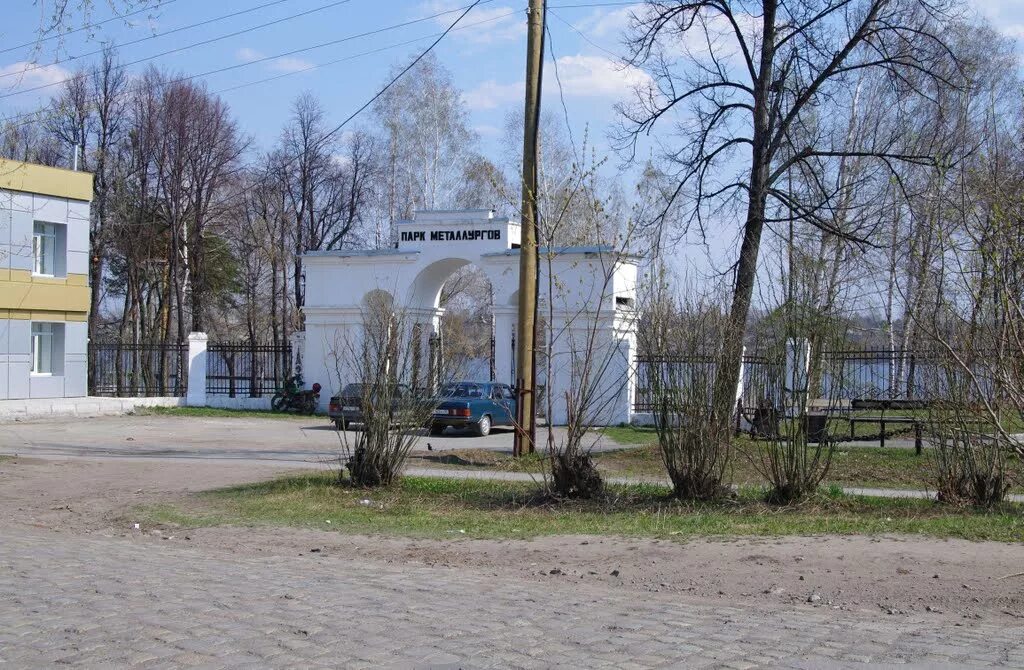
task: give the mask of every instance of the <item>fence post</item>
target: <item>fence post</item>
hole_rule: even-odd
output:
[[[207,362],[207,349],[208,337],[206,333],[200,332],[191,332],[188,337],[188,381],[186,401],[187,406],[206,406]]]
[[[305,347],[305,331],[296,331],[291,336],[291,370],[285,374],[287,376],[301,373],[304,361],[303,358]]]

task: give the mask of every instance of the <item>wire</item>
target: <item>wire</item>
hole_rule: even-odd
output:
[[[282,53],[175,79],[160,85],[166,85],[212,75],[317,49],[417,24],[480,5],[489,3],[495,0],[480,0],[470,5],[461,7],[369,31]],[[347,56],[293,71],[217,90],[215,94],[227,92],[273,81],[369,55],[420,42],[432,36],[426,36]],[[612,2],[608,3],[582,3],[567,5],[552,5],[548,7],[549,13],[581,35],[584,39],[612,56],[619,56],[590,41],[586,36],[567,21],[549,10],[555,9],[584,8],[631,5],[636,3],[626,2]],[[9,123],[50,112],[46,107],[8,117],[4,120]],[[510,12],[466,25],[455,29],[460,30],[502,19],[515,14],[520,10],[515,10]],[[33,118],[14,125],[19,126],[40,122],[46,119]],[[558,75],[556,65],[556,80]],[[120,67],[127,67],[130,63]]]
[[[165,0],[152,7],[144,7],[134,11],[122,15],[118,15],[105,20],[87,24],[75,29],[46,37],[41,37],[35,40],[11,47],[0,49],[0,54],[6,53],[27,47],[33,47],[48,41],[67,37],[69,35],[101,26],[111,22],[127,19],[129,17],[146,12],[154,12],[167,5],[177,2],[177,0]]]
[[[475,4],[450,10],[388,26],[310,46],[227,66],[165,82],[170,84],[186,81],[199,77],[204,77],[279,59],[354,40],[425,22],[475,6]],[[416,43],[437,35],[436,33],[386,47],[377,49],[357,55],[365,55],[375,53],[390,48]],[[476,25],[513,15],[514,11],[503,15],[469,25]],[[479,4],[486,4],[495,0],[480,0]],[[267,78],[264,82],[280,78],[280,74],[279,76]],[[331,64],[352,58],[348,57],[327,64]],[[313,68],[308,68],[294,72],[306,71]]]
[[[620,56],[603,46],[595,42],[581,30],[580,30],[570,22],[561,17],[553,11],[548,10],[552,16],[575,32],[585,41],[592,46],[619,60]]]
[[[297,14],[288,16],[227,34],[175,48],[144,58],[118,65],[116,69],[124,69],[131,66],[175,53],[206,45],[281,23],[339,5],[351,2],[351,0],[336,0],[335,2]],[[72,81],[75,77],[70,77],[65,79],[40,85],[33,87],[0,95],[1,99],[45,89]]]
[[[227,66],[163,82],[160,86],[187,81],[200,77],[208,76],[310,51],[321,48],[418,24],[484,4],[487,4],[495,0],[481,0],[476,3],[395,24],[303,48],[293,50],[243,63]],[[388,48],[394,48],[420,42],[437,34],[422,37],[385,47],[338,59],[309,68],[271,77],[218,91],[217,93],[275,80],[290,75],[310,70],[382,51]],[[50,112],[44,107],[36,110],[15,115],[5,119],[8,123]],[[462,29],[507,17],[517,13],[514,11],[471,24],[458,29]],[[35,122],[39,119],[32,119],[24,123],[15,124],[19,126]]]
[[[272,1],[247,9],[216,17],[200,22],[143,37],[118,45],[119,49],[161,37],[207,25],[286,2],[291,0],[272,0]],[[62,59],[58,59],[46,64],[31,64],[22,70],[0,74],[0,79],[13,76],[21,76],[30,72],[75,60],[102,53],[103,49],[92,51]]]
[[[389,90],[407,73],[433,50],[462,20],[473,9],[488,0],[475,0],[425,49],[372,97],[335,127],[313,143],[314,150],[320,148],[357,116],[380,98]],[[263,183],[265,178],[261,178],[252,184],[216,203],[218,206],[235,200]],[[298,154],[283,163],[280,167],[287,167],[300,158]]]
[[[347,56],[269,77],[217,90],[214,95],[273,81],[325,67],[405,46],[422,42],[432,37],[436,37],[437,33],[435,33],[374,49]],[[461,26],[452,31],[463,30],[503,19],[518,13],[518,10],[494,16]]]
[[[551,31],[549,27],[545,21],[545,31],[547,35],[548,48],[552,62],[556,81],[558,88],[560,101],[569,138],[575,160],[578,165],[582,163],[576,145],[565,99],[564,92],[559,70],[557,57],[555,53]]]

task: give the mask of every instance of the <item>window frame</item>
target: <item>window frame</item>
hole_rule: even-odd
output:
[[[32,246],[33,254],[33,276],[46,277],[57,277],[58,232],[57,224],[41,221],[33,221],[33,230]],[[46,261],[48,261],[49,267],[45,268]]]
[[[53,354],[54,332],[53,324],[48,322],[31,322],[31,350],[32,362],[31,375],[36,376],[54,376]],[[45,350],[46,369],[41,369],[44,355]]]

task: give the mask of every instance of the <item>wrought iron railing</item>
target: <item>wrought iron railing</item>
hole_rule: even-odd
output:
[[[94,368],[89,391],[91,395],[132,397],[183,396],[187,393],[188,343],[138,343],[94,342],[89,345]]]
[[[245,342],[211,343],[207,348],[206,392],[210,395],[226,395],[230,397],[257,397],[271,396],[282,386],[292,370],[291,347],[287,345],[268,345]]]

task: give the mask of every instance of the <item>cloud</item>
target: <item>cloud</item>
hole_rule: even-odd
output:
[[[314,64],[301,58],[289,57],[286,56],[268,61],[263,65],[268,71],[285,73],[298,72],[314,67]],[[236,50],[236,58],[240,61],[248,63],[264,60],[267,57],[260,51],[248,47],[244,47]]]
[[[495,137],[501,134],[501,129],[495,126],[486,124],[482,124],[474,126],[474,131],[479,135],[485,137]]]
[[[588,16],[576,23],[575,27],[582,32],[593,38],[617,38],[621,36],[629,25],[633,13],[641,12],[646,5],[638,4],[629,6],[607,10],[603,9],[596,10]]]
[[[38,86],[56,85],[71,77],[71,73],[67,70],[56,65],[40,65],[25,61],[19,61],[6,66],[0,66],[0,89],[17,88],[30,88]]]
[[[577,55],[558,57],[558,78],[561,82],[563,92],[568,96],[620,99],[637,87],[646,87],[652,84],[651,76],[639,69],[631,66],[624,66],[602,56]],[[549,84],[557,84],[552,71],[547,79]]]
[[[289,57],[283,57],[271,61],[268,65],[269,69],[280,72],[296,72],[305,70],[314,66],[314,64],[301,58]]]
[[[602,56],[577,55],[558,57],[557,78],[550,62],[545,66],[545,86],[544,97],[557,96],[559,80],[561,84],[561,91],[566,97],[585,98],[600,98],[614,101],[624,98],[635,88],[649,86],[653,83],[649,75],[634,67],[622,65]],[[525,90],[525,81],[500,83],[493,79],[485,81],[463,94],[463,100],[469,109],[476,111],[494,109],[522,102]]]
[[[999,32],[1009,37],[1017,39],[1024,39],[1024,8],[1019,0],[971,0],[970,4],[978,15],[989,20],[994,28]]]
[[[452,31],[451,37],[474,44],[493,44],[524,39],[526,34],[525,12],[510,6],[480,6],[470,11],[460,25],[482,24],[463,30]],[[465,4],[461,0],[428,0],[420,5],[421,11],[427,15],[442,12],[450,12],[433,19],[437,25],[447,29],[460,13],[460,7]]]
[[[522,101],[525,94],[525,85],[523,81],[505,84],[501,84],[492,79],[483,82],[473,89],[463,94],[463,102],[470,109],[476,111],[493,109],[505,106],[515,101]]]
[[[246,62],[251,62],[265,58],[264,54],[254,49],[248,47],[244,47],[236,50],[236,58],[241,61]]]

